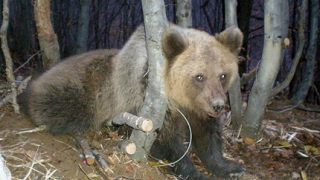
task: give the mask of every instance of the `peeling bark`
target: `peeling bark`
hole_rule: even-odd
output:
[[[60,61],[60,53],[59,46],[57,38],[57,36],[54,31],[51,23],[51,19],[50,0],[35,0],[34,7],[35,20],[36,22],[38,36],[40,48],[42,53],[43,68],[46,69],[56,64]]]

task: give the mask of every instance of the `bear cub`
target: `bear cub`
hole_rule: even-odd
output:
[[[174,162],[182,156],[186,150],[182,140],[190,135],[185,121],[179,111],[183,113],[190,123],[192,134],[192,142],[193,149],[209,171],[220,177],[228,178],[230,174],[242,173],[245,169],[241,166],[227,162],[222,155],[222,143],[219,119],[219,114],[225,105],[226,92],[234,80],[238,71],[238,54],[242,45],[243,35],[237,27],[231,27],[214,36],[198,30],[182,28],[173,24],[169,24],[164,33],[161,41],[165,62],[163,73],[165,93],[168,98],[168,105],[163,125],[156,140],[152,146],[150,155],[158,159],[165,159],[170,162]],[[90,130],[99,128],[122,112],[127,112],[138,115],[143,101],[148,80],[146,74],[148,70],[148,62],[144,26],[140,25],[121,50],[97,50],[70,57],[53,67],[31,82],[25,92],[25,98],[27,113],[36,125],[45,125],[52,134],[65,134],[84,133]],[[188,155],[186,155],[172,167],[168,167],[175,175],[184,179],[197,180],[214,179],[199,172]]]

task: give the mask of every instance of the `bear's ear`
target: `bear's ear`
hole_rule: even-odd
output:
[[[231,51],[233,54],[238,55],[241,49],[242,44],[243,40],[243,35],[239,28],[235,26],[232,26],[228,28],[220,33],[215,35],[216,39]]]
[[[168,27],[170,28],[166,29],[163,35],[162,40],[162,49],[166,58],[166,59],[171,60],[178,55],[185,51],[188,45],[188,41],[184,34],[175,29]]]

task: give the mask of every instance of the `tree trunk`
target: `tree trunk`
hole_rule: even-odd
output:
[[[34,9],[35,19],[36,23],[39,42],[40,47],[42,54],[43,68],[46,69],[58,63],[60,60],[59,44],[58,43],[57,36],[54,31],[51,23],[51,19],[50,14],[51,14],[50,5],[50,0],[35,0]]]
[[[298,49],[296,52],[294,59],[292,60],[292,64],[287,76],[284,81],[280,84],[276,84],[278,85],[276,87],[272,89],[272,91],[270,95],[270,98],[276,95],[277,94],[289,85],[291,81],[294,76],[296,69],[297,66],[302,55],[305,43],[304,27],[305,27],[306,14],[307,0],[303,0],[301,5],[299,9],[299,16],[300,18],[298,22],[298,40],[299,44]]]
[[[299,84],[297,92],[294,95],[291,100],[294,105],[297,105],[303,102],[303,101],[307,95],[310,87],[312,83],[312,79],[314,75],[315,67],[316,52],[317,48],[318,34],[319,29],[318,28],[319,12],[320,14],[319,5],[319,1],[317,0],[311,0],[311,4],[310,9],[311,7],[310,20],[310,27],[309,46],[306,55],[305,60],[306,58],[306,66],[302,76],[302,80],[300,86]]]
[[[193,27],[192,26],[192,7],[191,0],[177,0],[176,5],[177,9],[176,12],[177,24],[182,27],[189,28]]]
[[[230,27],[231,26],[238,26],[237,19],[237,0],[224,0],[225,10],[225,24],[226,28]]]
[[[229,92],[229,98],[231,110],[231,116],[233,128],[235,130],[239,129],[242,119],[242,99],[240,85],[240,78],[238,73],[235,81],[230,88],[228,92]],[[226,0],[224,1],[225,5],[225,18],[226,28],[230,27],[231,26],[238,26],[237,19],[237,0]]]
[[[264,7],[265,11],[264,20],[264,44],[262,58],[255,82],[254,81],[253,87],[249,96],[248,106],[244,118],[243,125],[241,133],[242,137],[250,137],[256,139],[260,138],[260,134],[263,117],[265,110],[266,105],[276,77],[280,68],[282,44],[284,37],[282,29],[283,26],[288,28],[288,22],[284,22],[282,16],[286,16],[290,15],[283,12],[289,12],[283,10],[288,8],[288,1],[269,0],[265,0]]]
[[[148,80],[148,84],[146,92],[145,100],[140,112],[139,116],[152,120],[153,124],[153,128],[150,132],[146,133],[139,130],[133,130],[131,135],[130,140],[135,143],[137,148],[137,152],[131,156],[138,161],[147,161],[147,157],[152,145],[154,141],[157,136],[157,132],[154,130],[161,129],[165,115],[167,107],[167,98],[164,92],[163,87],[163,75],[164,59],[161,48],[162,47],[161,42],[163,32],[165,28],[168,24],[165,11],[165,6],[163,0],[142,0],[142,4],[144,17],[144,22],[146,34],[146,42],[148,54],[148,63],[149,67]]]
[[[80,0],[80,12],[78,20],[78,29],[77,40],[74,51],[74,54],[79,54],[87,51],[88,47],[87,46],[88,35],[89,29],[89,20],[90,18],[89,9],[91,1],[89,0]]]
[[[13,74],[13,64],[8,45],[7,36],[7,31],[9,23],[9,4],[8,0],[4,0],[3,3],[3,19],[0,31],[1,41],[1,48],[2,48],[5,59],[6,65],[6,72],[7,80],[10,84],[11,85],[12,97],[12,105],[14,109],[14,112],[18,114],[20,113],[19,109],[20,109],[18,104],[17,103],[17,92],[15,78]]]

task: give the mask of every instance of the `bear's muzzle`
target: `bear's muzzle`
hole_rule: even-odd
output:
[[[224,109],[225,105],[225,101],[222,99],[216,99],[211,102],[211,103],[213,111],[213,112],[209,114],[210,116],[215,117],[219,116],[222,110]]]

